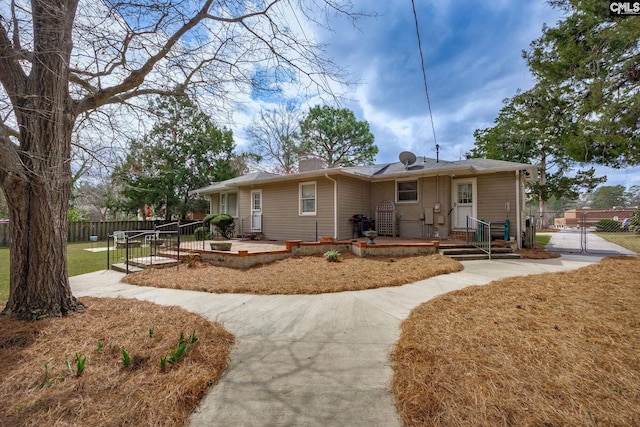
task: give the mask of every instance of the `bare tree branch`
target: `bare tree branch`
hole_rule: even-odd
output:
[[[19,61],[21,57],[20,51],[15,49],[8,35],[7,30],[3,25],[0,25],[0,80],[12,102],[15,104],[18,102],[18,94],[24,92],[27,77],[20,65]],[[4,21],[3,18],[0,22]]]

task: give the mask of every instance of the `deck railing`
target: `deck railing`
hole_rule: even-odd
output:
[[[111,269],[113,264],[119,263],[124,264],[125,273],[129,275],[131,266],[142,265],[147,266],[157,264],[170,258],[180,261],[184,252],[194,249],[204,249],[207,233],[195,233],[196,229],[203,226],[203,221],[194,221],[183,224],[178,221],[156,226],[151,230],[132,230],[116,231],[108,236],[107,251],[107,269]]]

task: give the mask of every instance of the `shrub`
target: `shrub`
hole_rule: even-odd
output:
[[[340,254],[341,253],[335,250],[331,250],[326,252],[323,255],[326,260],[330,262],[338,262],[339,260]]]
[[[210,220],[210,224],[214,226],[221,235],[225,235],[225,231],[234,223],[234,219],[232,216],[225,214],[219,214]]]
[[[631,218],[629,229],[632,231],[636,234],[640,235],[640,208],[638,208],[633,214]]]
[[[213,213],[206,215],[204,219],[203,220],[204,224],[207,225],[211,224],[211,221],[220,214],[218,213]]]
[[[227,214],[219,214],[210,220],[210,224],[216,227],[225,229],[230,225],[234,223],[234,218],[231,216]]]
[[[596,225],[596,231],[601,232],[620,232],[621,230],[621,226],[620,222],[617,221],[612,219],[604,219],[599,221]]]
[[[200,226],[202,227],[197,227],[194,231],[194,239],[197,240],[206,240],[209,236],[209,231],[207,227],[204,227]]]
[[[224,236],[227,230],[234,222],[234,218],[228,214],[212,213],[206,216],[203,220],[204,224],[209,225],[209,224],[214,226],[219,234]]]

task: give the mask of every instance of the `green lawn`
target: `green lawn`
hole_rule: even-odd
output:
[[[536,234],[535,237],[536,243],[540,244],[540,245],[544,246],[548,244],[551,238],[551,235],[545,234],[547,235],[541,234]]]
[[[597,235],[603,238],[608,241],[616,244],[637,253],[640,253],[640,235],[631,233],[608,233],[598,232]]]
[[[106,269],[107,263],[107,252],[90,252],[83,249],[97,247],[106,247],[106,242],[83,242],[81,243],[70,243],[67,248],[69,276],[72,276]],[[8,298],[9,288],[9,248],[0,248],[0,301],[4,301]]]

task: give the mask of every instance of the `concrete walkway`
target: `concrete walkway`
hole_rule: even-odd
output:
[[[465,269],[461,272],[440,276],[403,286],[363,291],[316,295],[286,296],[281,295],[263,296],[236,294],[216,294],[133,286],[120,283],[122,274],[110,271],[87,274],[70,278],[75,296],[121,297],[142,299],[166,305],[178,305],[218,322],[235,335],[237,343],[231,355],[231,368],[220,382],[212,388],[190,420],[190,426],[400,426],[389,387],[392,372],[388,354],[399,337],[399,326],[414,307],[440,294],[506,277],[571,270],[599,261],[599,257],[567,255],[560,258],[548,260],[504,260],[463,262]]]

